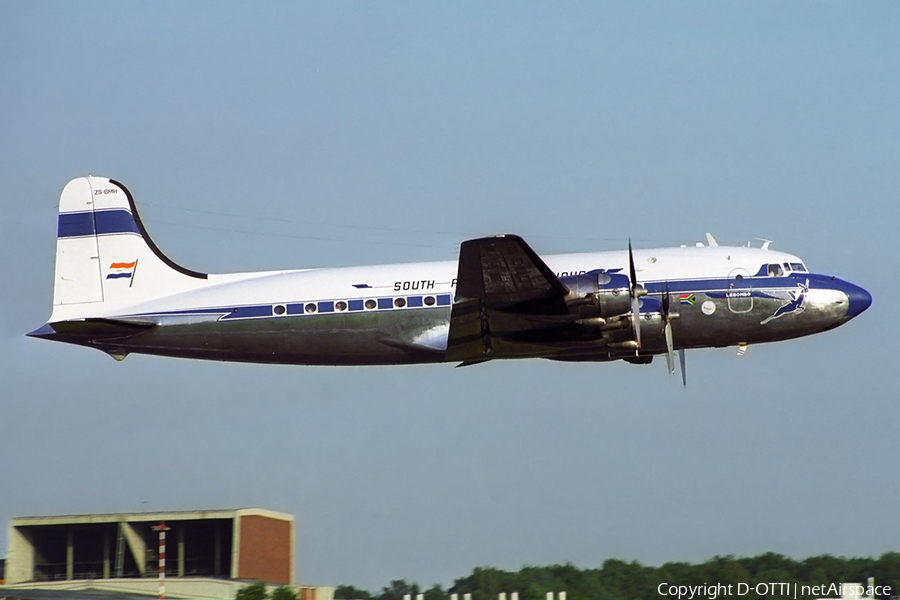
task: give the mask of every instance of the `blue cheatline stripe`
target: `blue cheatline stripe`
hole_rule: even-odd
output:
[[[787,276],[775,277],[745,277],[741,280],[724,278],[696,280],[677,280],[665,282],[647,282],[643,284],[649,293],[654,294],[663,293],[667,290],[670,294],[681,293],[705,293],[723,291],[735,291],[792,288],[798,283],[804,282],[810,275],[806,273],[793,273]]]
[[[253,305],[208,308],[202,308],[179,310],[156,313],[142,313],[130,316],[159,316],[201,314],[220,314],[220,320],[243,319],[249,318],[270,317],[274,315],[273,308],[275,304]],[[286,309],[285,314],[291,316],[311,316],[323,313],[341,313],[335,307],[337,300],[304,302],[281,303]],[[348,311],[365,311],[365,299],[350,299],[346,301]],[[393,296],[386,298],[373,298],[377,303],[377,308],[384,310],[395,309]],[[405,308],[423,308],[423,296],[412,296],[407,298],[407,304]],[[438,306],[447,306],[451,305],[449,294],[431,296],[436,298]],[[107,278],[131,277],[132,273],[110,273]],[[306,307],[309,303],[317,308],[314,312],[307,312]]]
[[[95,235],[93,212],[80,212],[78,213],[63,213],[59,214],[58,225],[58,238]]]
[[[665,292],[675,295],[687,292],[706,295],[712,298],[724,298],[731,294],[747,294],[757,297],[776,298],[766,292],[772,290],[794,290],[799,282],[821,283],[825,277],[812,274],[795,273],[789,276],[772,278],[746,278],[741,282],[731,279],[670,281],[665,283],[649,282],[644,285],[652,295]],[[143,313],[135,316],[161,316],[185,314],[220,314],[223,320],[268,317],[273,317],[273,304],[232,307],[204,308],[170,311],[159,313]],[[404,310],[410,308],[422,308],[425,298],[434,298],[438,307],[452,306],[452,294],[445,293],[426,296],[406,296],[406,307],[398,308],[393,304],[396,297],[369,298],[377,302],[378,310]],[[336,300],[316,301],[284,303],[286,314],[295,316],[306,315],[310,316],[323,313],[341,313],[335,310]],[[641,313],[660,311],[660,301],[655,298],[643,298]],[[365,308],[366,299],[346,299],[348,311],[371,310]],[[130,273],[111,273],[107,278],[130,277]],[[308,302],[317,308],[315,312],[307,313],[305,309]],[[729,288],[730,284],[738,284],[739,287]],[[427,307],[434,308],[430,303]]]
[[[139,230],[131,213],[125,210],[119,209],[113,210],[102,210],[94,212],[97,231],[97,235],[121,233],[130,233],[139,234]]]
[[[132,214],[128,211],[123,209],[104,210],[69,213],[60,213],[58,223],[58,237],[60,238],[127,233],[140,234]]]
[[[271,305],[263,305],[259,306],[249,306],[233,308],[230,313],[220,318],[223,320],[256,317],[267,317],[272,316],[273,313]]]

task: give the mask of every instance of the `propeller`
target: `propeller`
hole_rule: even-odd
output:
[[[628,248],[630,286],[629,290],[631,299],[634,333],[637,346],[635,354],[638,355],[641,347],[640,320],[640,297],[647,295],[647,290],[637,282],[636,272],[631,241],[629,237]],[[667,282],[661,304],[665,327],[664,331],[667,349],[666,359],[670,375],[675,373],[674,360],[674,344],[671,323],[671,319],[677,316],[670,309],[670,296]],[[679,349],[678,352],[681,369],[683,385],[686,389],[685,349]]]
[[[678,316],[670,310],[670,295],[668,285],[666,281],[665,289],[661,302],[662,314],[665,324],[664,329],[667,351],[666,357],[667,365],[670,375],[674,375],[675,371],[674,358],[674,347],[671,320]],[[683,348],[678,350],[683,386],[686,388],[685,352]]]
[[[632,307],[632,316],[635,338],[637,345],[636,356],[641,346],[640,323],[640,303],[639,298],[647,294],[647,290],[637,282],[636,272],[631,241],[629,237],[628,244],[629,270],[630,276],[630,285],[629,289]]]
[[[674,375],[675,371],[674,358],[674,349],[672,329],[671,325],[670,302],[670,296],[668,286],[668,282],[666,282],[665,290],[661,301],[662,314],[664,322],[664,331],[667,350],[666,358],[667,366],[670,375]]]

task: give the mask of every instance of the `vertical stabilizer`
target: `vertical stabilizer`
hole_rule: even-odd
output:
[[[207,275],[182,268],[162,254],[146,233],[130,194],[124,186],[107,178],[89,176],[73,180],[66,185],[60,199],[53,314],[50,321],[107,316],[155,298],[193,289],[205,284]]]

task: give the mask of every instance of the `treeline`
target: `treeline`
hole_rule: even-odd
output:
[[[730,595],[719,593],[720,600],[794,600],[793,583],[797,583],[797,600],[813,600],[817,597],[840,597],[839,587],[842,582],[859,582],[865,585],[869,577],[874,577],[878,588],[876,596],[884,600],[900,594],[900,553],[890,552],[876,558],[848,558],[826,555],[797,560],[773,553],[744,558],[720,557],[698,564],[676,562],[654,567],[612,559],[605,561],[600,569],[580,569],[570,564],[541,567],[525,567],[515,573],[487,567],[475,569],[470,575],[457,579],[448,590],[438,585],[425,589],[398,579],[375,594],[345,584],[335,589],[335,600],[403,600],[404,595],[424,594],[425,600],[448,600],[451,593],[463,594],[471,593],[472,600],[497,600],[499,592],[518,592],[520,600],[545,600],[547,592],[567,591],[567,600],[677,600],[677,596],[661,597],[659,590],[662,583],[664,592],[671,586],[733,585]],[[830,586],[834,584],[838,587],[825,593],[802,594],[802,586]],[[716,594],[707,589],[704,594],[695,594],[694,600],[716,600]],[[783,586],[766,590],[766,583],[790,584],[790,594],[783,593],[787,588]],[[738,584],[747,584],[740,589],[746,592],[738,596]]]
[[[255,582],[238,590],[236,595],[235,600],[298,600],[298,596],[292,587],[284,585],[278,587],[272,590],[270,595],[265,584],[261,582]]]

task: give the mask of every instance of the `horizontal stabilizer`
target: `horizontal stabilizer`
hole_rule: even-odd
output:
[[[149,323],[137,323],[115,319],[95,318],[53,322],[27,334],[31,337],[55,340],[85,345],[129,338],[142,333],[156,326]]]

